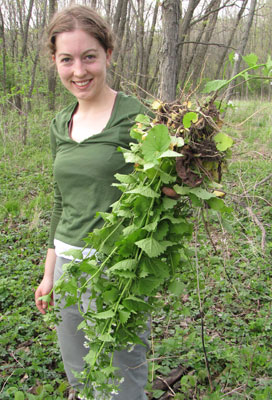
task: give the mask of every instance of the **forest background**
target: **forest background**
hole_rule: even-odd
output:
[[[163,298],[163,308],[153,316],[152,351],[149,358],[150,370],[149,397],[165,399],[222,399],[229,398],[272,399],[271,318],[271,147],[271,81],[270,70],[254,70],[236,81],[235,87],[221,94],[225,96],[226,132],[235,138],[233,156],[226,179],[227,201],[234,211],[222,221],[212,214],[210,221],[210,231],[213,242],[208,244],[204,225],[199,227],[197,242],[199,271],[188,265],[180,278],[184,285],[181,293]],[[33,292],[42,274],[52,200],[52,170],[48,136],[49,123],[56,112],[71,101],[71,96],[60,86],[43,45],[44,31],[54,12],[73,2],[50,0],[0,0],[0,7],[0,141],[1,250],[0,257],[1,360],[0,397],[4,399],[63,399],[68,391],[57,347],[54,328],[43,321],[34,308]],[[148,100],[159,97],[167,101],[174,100],[181,92],[184,100],[191,96],[200,101],[205,98],[202,90],[208,80],[228,79],[251,64],[271,61],[272,37],[272,0],[254,0],[168,0],[164,1],[138,0],[91,0],[76,3],[92,5],[109,21],[116,35],[116,46],[109,78],[112,87]],[[203,354],[208,353],[208,366]]]

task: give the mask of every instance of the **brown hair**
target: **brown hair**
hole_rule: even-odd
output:
[[[89,7],[80,5],[75,5],[64,9],[63,9],[54,15],[49,25],[47,33],[47,46],[51,54],[54,55],[56,51],[56,38],[58,34],[65,32],[71,32],[77,29],[81,29],[92,36],[99,41],[99,42],[106,51],[109,49],[113,50],[114,46],[113,34],[110,28],[103,18],[98,15],[97,12]]]

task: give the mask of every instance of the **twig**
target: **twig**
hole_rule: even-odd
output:
[[[23,368],[24,367],[20,362],[15,356],[13,352],[10,353],[10,354],[19,365]]]
[[[244,389],[246,385],[243,385],[239,386],[239,387],[232,390],[224,394],[222,398],[221,396],[221,400],[222,400],[226,397],[224,396],[228,396],[228,395],[236,392],[240,390],[240,389]]]
[[[0,394],[2,393],[8,381],[12,376],[15,372],[15,370],[13,370],[13,371],[7,378],[3,384],[1,389]]]
[[[202,208],[201,210],[201,216],[204,224],[205,230],[208,236],[213,248],[216,255],[218,254],[218,252],[215,244],[211,236],[210,230],[209,227],[208,222],[205,218],[204,216],[204,212]]]
[[[253,221],[260,229],[262,234],[261,247],[261,248],[263,252],[265,251],[266,241],[266,233],[265,229],[262,224],[257,217],[253,212],[251,208],[252,207],[246,207],[246,209],[251,217]]]
[[[197,289],[199,302],[201,321],[201,336],[202,344],[204,355],[205,363],[207,371],[211,392],[213,392],[213,386],[210,369],[209,363],[208,359],[205,345],[204,330],[204,315],[201,298],[200,292],[199,271],[199,267],[197,249],[197,231],[198,226],[197,224],[195,235],[195,260],[197,276]]]
[[[272,173],[270,174],[266,177],[260,181],[258,182],[254,185],[254,190],[256,187],[261,185],[267,181],[272,178]]]
[[[164,379],[160,377],[157,378],[162,381],[171,392],[174,396],[176,394],[170,386],[169,386],[168,382]]]

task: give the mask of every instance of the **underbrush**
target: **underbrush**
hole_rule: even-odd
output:
[[[234,210],[222,218],[210,210],[194,217],[195,232],[194,239],[187,251],[191,261],[184,260],[180,280],[183,284],[176,296],[160,293],[161,306],[152,315],[151,349],[149,353],[149,398],[185,400],[194,399],[212,400],[231,399],[245,399],[264,400],[272,398],[271,303],[271,254],[272,250],[271,150],[272,146],[271,121],[268,104],[252,102],[238,102],[233,109],[228,110],[224,130],[234,138],[233,156],[224,183],[227,205]],[[0,222],[1,226],[0,245],[0,271],[1,350],[0,399],[62,399],[67,397],[67,385],[56,341],[56,331],[45,322],[34,306],[34,291],[42,276],[52,201],[52,173],[48,134],[50,115],[32,115],[27,145],[22,146],[18,132],[20,122],[13,116],[6,117],[1,126],[2,134],[0,176],[1,185]]]

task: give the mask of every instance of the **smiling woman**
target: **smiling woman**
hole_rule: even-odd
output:
[[[129,148],[130,137],[129,133],[137,114],[146,113],[147,109],[135,98],[113,90],[107,85],[106,76],[113,49],[113,41],[110,29],[95,11],[87,7],[78,5],[63,10],[55,15],[48,29],[48,45],[60,79],[65,88],[75,96],[75,102],[56,115],[51,125],[51,145],[54,163],[54,206],[52,215],[49,247],[45,263],[44,276],[35,294],[36,304],[41,313],[45,315],[48,304],[42,297],[51,293],[54,283],[63,273],[63,265],[69,262],[69,256],[62,254],[71,249],[82,249],[85,244],[84,240],[90,232],[104,224],[101,217],[95,218],[97,211],[109,212],[112,204],[119,199],[121,192],[112,183],[116,182],[115,173],[130,173],[133,167],[125,162],[122,153],[118,152],[117,147]],[[79,373],[84,370],[84,358],[89,352],[84,346],[85,339],[83,331],[76,328],[83,321],[76,305],[60,309],[62,322],[56,327],[66,373],[71,386],[77,391],[95,386],[96,382],[81,381]],[[111,397],[121,400],[146,400],[144,389],[147,379],[146,353],[148,331],[142,337],[143,345],[139,345],[131,352],[123,351],[114,353],[114,362],[124,380],[118,393]],[[82,304],[83,310],[88,308],[88,290],[86,296],[86,304]],[[92,249],[84,249],[88,253]]]

